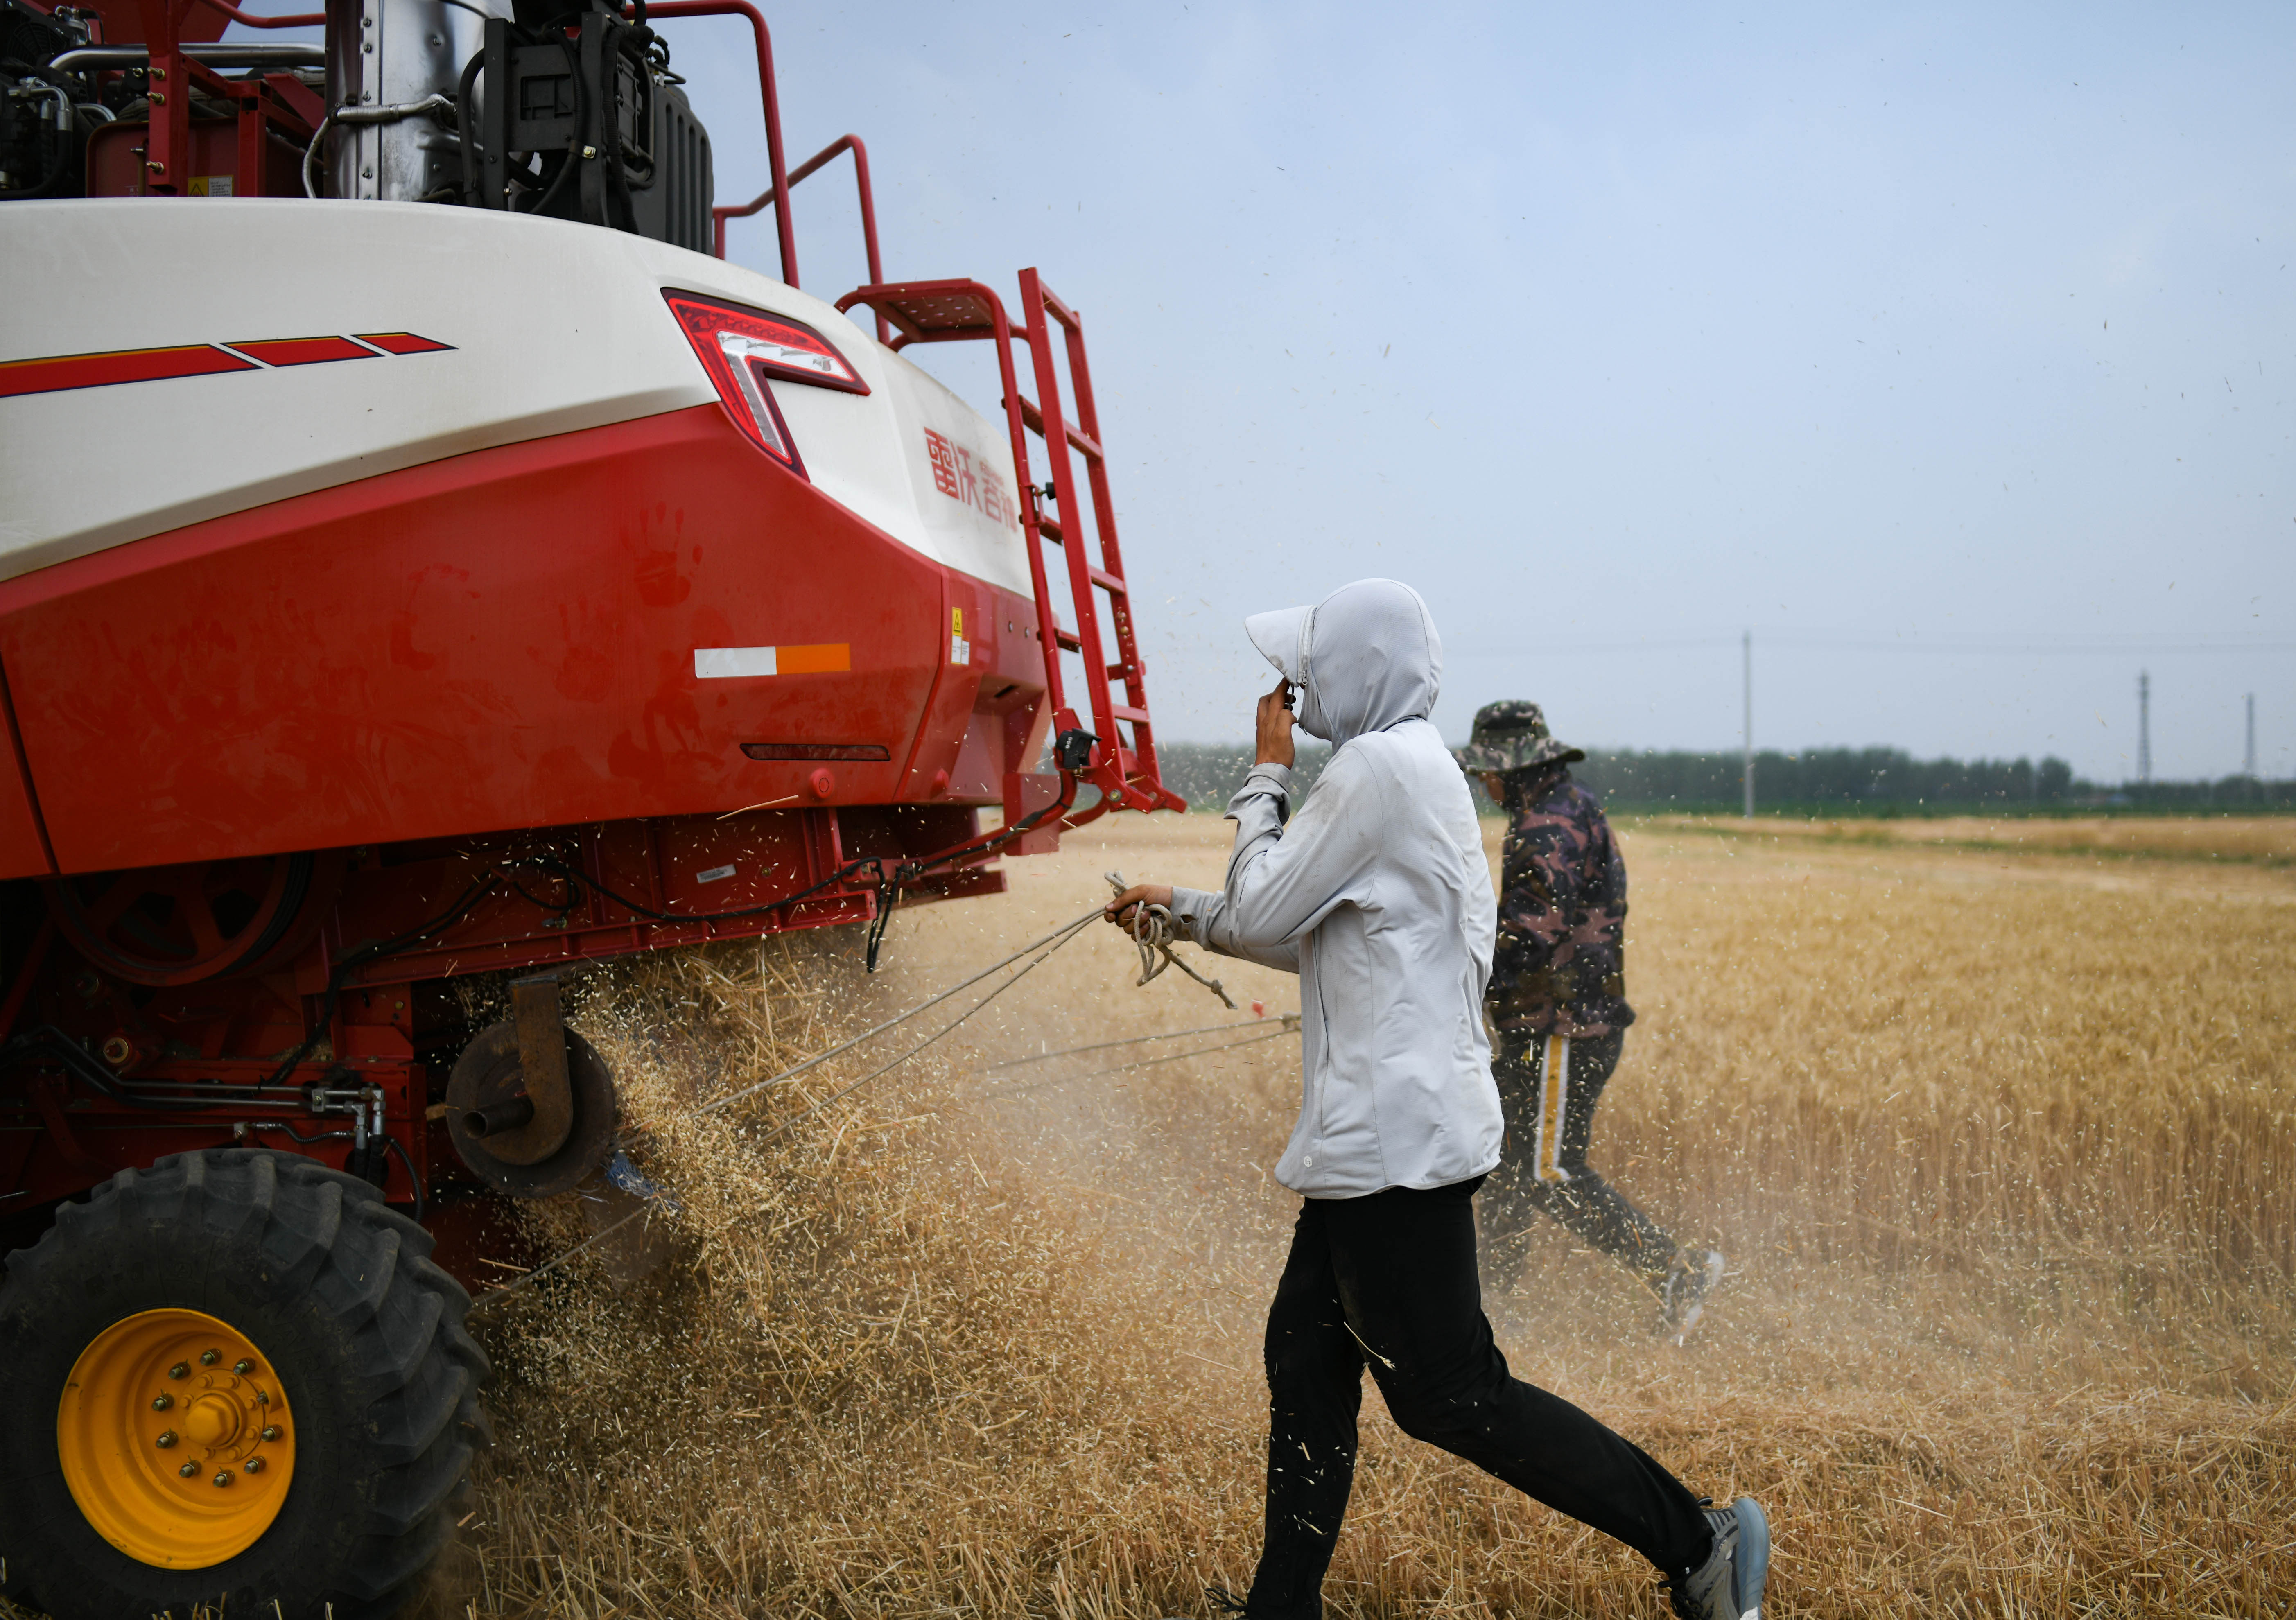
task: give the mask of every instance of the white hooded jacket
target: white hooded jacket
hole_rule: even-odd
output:
[[[1301,691],[1300,726],[1338,746],[1315,787],[1286,824],[1292,774],[1283,765],[1257,765],[1228,807],[1239,829],[1222,893],[1174,888],[1174,918],[1196,942],[1218,952],[1299,972],[1302,978],[1303,1097],[1298,1125],[1275,1173],[1281,1183],[1310,1198],[1355,1198],[1391,1187],[1433,1188],[1486,1174],[1498,1162],[1504,1127],[1480,1010],[1493,949],[1496,909],[1466,781],[1429,718],[1440,681],[1440,642],[1418,593],[1395,581],[1368,580],[1344,586],[1316,606],[1255,616],[1246,625],[1254,642]]]

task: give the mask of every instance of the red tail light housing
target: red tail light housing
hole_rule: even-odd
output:
[[[772,379],[864,395],[871,389],[835,346],[811,327],[791,318],[691,293],[665,291],[665,299],[737,428],[759,448],[787,467],[802,473],[802,462],[773,396]]]

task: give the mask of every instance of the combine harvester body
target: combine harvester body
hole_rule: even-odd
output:
[[[220,40],[222,0],[119,0],[79,12],[0,0],[0,251],[16,286],[0,330],[0,1345],[31,1362],[0,1407],[0,1583],[71,1616],[229,1599],[231,1608],[393,1613],[430,1557],[482,1420],[459,1291],[429,1259],[473,1282],[502,1198],[612,1187],[612,1079],[558,1014],[554,967],[677,945],[881,920],[890,905],[1001,890],[996,865],[1108,809],[1180,807],[1160,781],[1079,322],[1029,270],[1014,311],[974,281],[887,282],[879,270],[865,149],[850,136],[791,171],[783,157],[767,25],[743,0],[672,0],[635,15],[490,1],[335,0],[321,45]],[[742,18],[755,37],[775,186],[746,208],[715,206],[708,136],[668,66],[677,17]],[[845,154],[856,164],[872,280],[832,305],[798,290],[788,188]],[[1004,392],[992,422],[898,352],[913,341],[992,342]],[[430,1323],[400,1386],[344,1371],[394,1314]],[[774,209],[780,279],[724,260],[725,219]],[[422,1387],[435,1421],[393,1449],[369,1405]],[[476,1029],[453,981],[488,974],[501,1022]],[[381,1305],[326,1293],[398,1254]],[[314,1258],[278,1235],[316,1223],[335,1234]],[[325,1318],[341,1331],[299,1350],[296,1322]]]

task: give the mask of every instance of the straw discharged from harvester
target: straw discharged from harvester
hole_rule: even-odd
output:
[[[1652,1438],[1672,1464],[1777,1502],[1779,1585],[1826,1614],[2081,1612],[2135,1590],[2157,1611],[2253,1612],[2296,1575],[2296,1550],[2273,1507],[2296,1481],[2287,1297],[2291,1118],[2279,1076],[2296,1015],[2276,873],[2161,866],[2094,880],[2063,859],[1913,855],[1884,868],[1865,849],[1649,829],[1635,839],[1649,1045],[1609,1127],[1615,1173],[1657,1208],[1699,1210],[1744,1259],[1687,1346],[1654,1340],[1637,1287],[1548,1231],[1488,1295],[1516,1371]],[[819,1106],[898,1051],[857,1050],[730,1109],[700,1108],[739,1081],[780,1074],[1077,913],[1109,859],[1218,867],[1225,823],[1109,836],[1108,848],[1058,857],[1059,894],[907,919],[879,980],[859,972],[857,944],[824,935],[718,948],[601,973],[574,1019],[616,1061],[639,1162],[681,1205],[635,1255],[610,1244],[479,1314],[497,1358],[498,1446],[444,1591],[481,1614],[1192,1614],[1248,1582],[1258,1546],[1263,1423],[1257,1325],[1296,1203],[1267,1181],[1299,1084],[1288,1039],[1139,1068],[1160,1045],[1015,1059],[1214,1024],[1209,1001],[1173,976],[1137,991],[1130,945],[1094,929],[947,1040],[841,1100]],[[1355,1501],[1328,1591],[1335,1613],[1648,1614],[1631,1559],[1393,1431],[1372,1398]],[[571,1199],[534,1212],[537,1258],[586,1239],[600,1223]],[[1948,1010],[1982,993],[2003,1016],[1983,1036],[1955,1029]],[[1283,1005],[1274,974],[1227,972],[1234,994]],[[1749,912],[1757,886],[1792,886],[1793,915]],[[2165,973],[2192,1015],[2174,1028],[2152,1017]]]

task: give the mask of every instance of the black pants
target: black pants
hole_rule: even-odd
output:
[[[1472,1201],[1481,1178],[1428,1191],[1396,1189],[1353,1199],[1306,1199],[1267,1326],[1265,1360],[1271,1395],[1265,1547],[1246,1608],[1250,1620],[1317,1620],[1322,1580],[1332,1558],[1355,1471],[1362,1374],[1367,1363],[1395,1420],[1409,1435],[1462,1457],[1549,1506],[1625,1542],[1669,1575],[1705,1559],[1712,1534],[1695,1498],[1655,1460],[1567,1401],[1511,1378],[1481,1308]]]
[[[1507,1126],[1506,1144],[1482,1201],[1482,1228],[1496,1268],[1510,1265],[1521,1252],[1521,1236],[1538,1214],[1551,1216],[1591,1246],[1611,1254],[1653,1285],[1663,1283],[1677,1247],[1675,1241],[1588,1165],[1587,1158],[1595,1109],[1622,1051],[1623,1031],[1569,1041],[1540,1035],[1514,1036],[1505,1042],[1493,1066]]]

